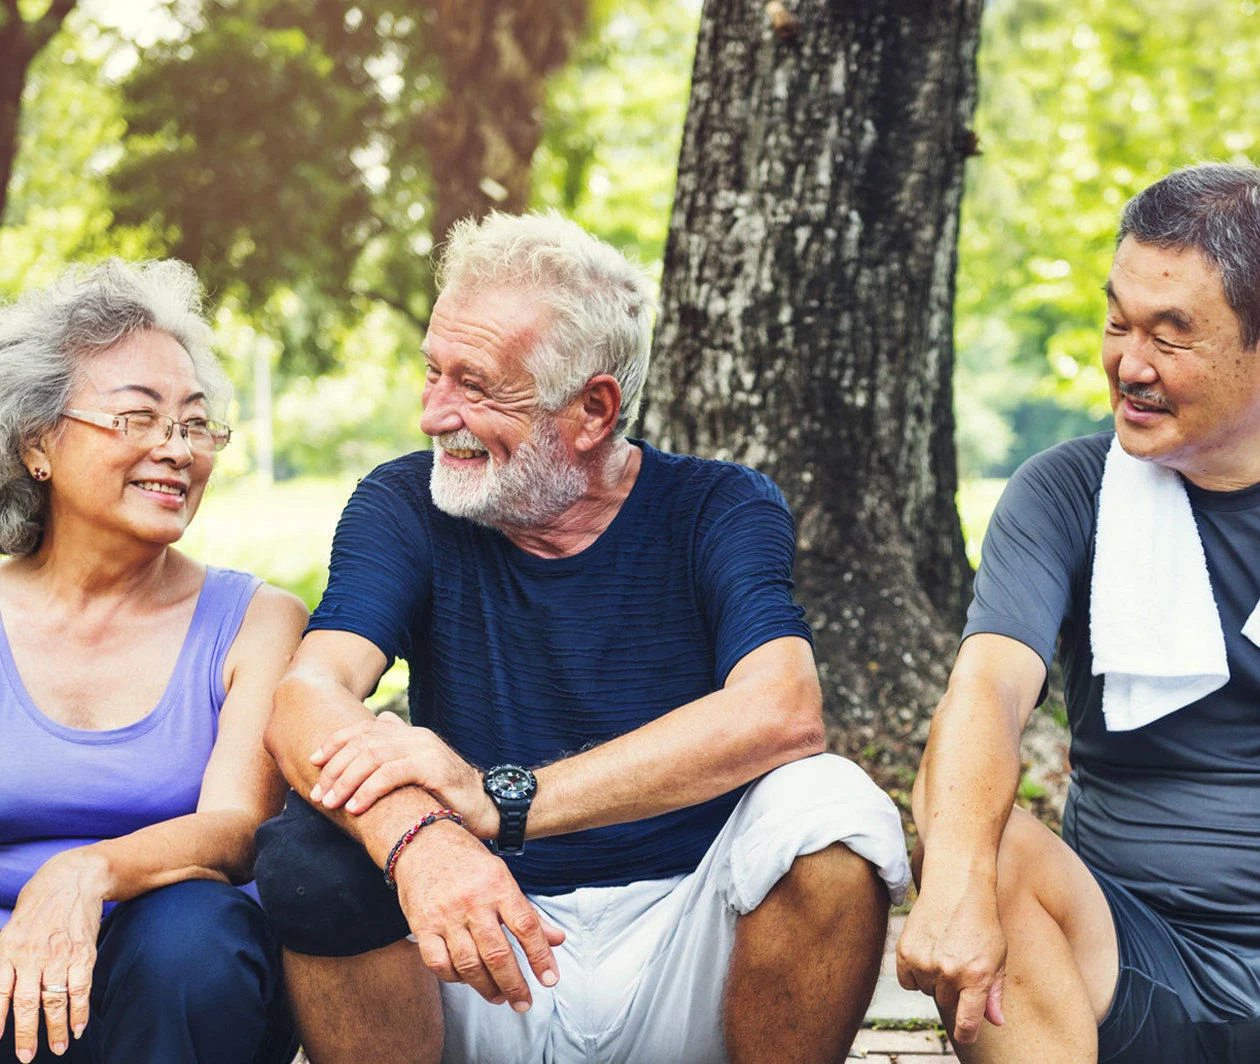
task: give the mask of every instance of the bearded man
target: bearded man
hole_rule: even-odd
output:
[[[808,629],[791,597],[794,525],[773,483],[745,467],[664,453],[628,436],[648,367],[651,301],[643,276],[613,249],[557,216],[494,216],[453,229],[424,347],[428,373],[421,426],[435,447],[386,464],[360,482],[337,528],[328,589],[278,694],[267,743],[294,789],[283,815],[260,830],[259,891],[286,950],[286,976],[304,1047],[315,1064],[333,1062],[842,1061],[860,1022],[878,971],[889,898],[899,899],[909,878],[897,812],[852,762],[824,753],[820,695]],[[394,657],[408,660],[411,727],[388,715],[376,721],[362,703]]]

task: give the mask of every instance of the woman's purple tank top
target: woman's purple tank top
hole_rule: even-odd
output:
[[[151,713],[127,727],[99,731],[70,728],[45,717],[33,703],[17,673],[6,633],[0,622],[0,927],[7,922],[20,889],[48,858],[64,849],[130,833],[140,828],[195,811],[205,768],[218,732],[218,715],[225,697],[224,662],[260,580],[249,574],[209,566],[192,620],[167,687]]]

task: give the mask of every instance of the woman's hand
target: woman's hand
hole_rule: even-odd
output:
[[[28,1063],[36,1052],[40,1013],[44,1014],[48,1043],[58,1056],[68,1048],[71,1030],[78,1039],[88,1022],[90,990],[105,893],[106,867],[88,846],[62,852],[49,859],[20,891],[10,921],[0,931],[0,1032],[2,1034],[11,1008],[17,1058]]]

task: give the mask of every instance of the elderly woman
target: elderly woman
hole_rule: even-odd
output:
[[[298,600],[246,574],[204,566],[173,548],[194,515],[229,427],[213,418],[225,396],[225,381],[209,350],[209,328],[199,314],[200,288],[189,267],[171,261],[132,267],[113,261],[0,310],[0,553],[9,554],[0,571],[0,1060],[65,1059],[113,1064],[280,1061],[293,1056],[279,998],[278,954],[256,902],[237,886],[252,878],[254,828],[281,805],[281,781],[261,742],[274,686],[299,638],[306,612]]]

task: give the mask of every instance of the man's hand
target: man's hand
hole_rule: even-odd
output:
[[[992,887],[973,885],[960,878],[957,886],[938,881],[920,895],[908,917],[897,947],[897,971],[900,984],[908,990],[918,989],[934,998],[943,1016],[954,1013],[952,1037],[956,1044],[971,1044],[977,1039],[982,1018],[999,1027],[1004,1021],[1001,1002],[1006,954],[1006,939],[997,916],[997,899]]]
[[[372,721],[357,722],[331,734],[311,756],[311,761],[323,768],[320,777],[309,798],[331,810],[343,806],[352,814],[361,815],[379,799],[397,789],[416,784],[463,817],[465,828],[480,839],[496,838],[499,830],[498,810],[484,790],[481,773],[458,756],[447,744],[428,728],[412,727],[387,711]]]
[[[431,825],[401,854],[395,869],[400,904],[415,937],[425,965],[444,981],[467,983],[491,1003],[509,1002],[518,1013],[528,1011],[533,999],[504,930],[510,932],[521,945],[536,977],[545,986],[555,986],[560,974],[551,948],[564,941],[564,932],[545,921],[524,896],[503,861],[493,855],[462,828],[446,820]]]

